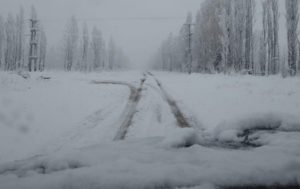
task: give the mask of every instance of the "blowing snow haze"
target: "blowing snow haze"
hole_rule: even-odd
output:
[[[111,36],[121,46],[125,53],[129,58],[134,67],[142,67],[149,62],[149,57],[153,55],[163,39],[171,32],[177,32],[189,11],[195,12],[200,7],[202,0],[50,0],[2,0],[0,3],[0,11],[4,17],[10,12],[14,13],[18,11],[20,6],[23,6],[25,10],[25,18],[29,19],[31,5],[34,5],[41,20],[45,28],[49,44],[48,48],[51,49],[51,46],[57,47],[63,36],[67,20],[73,15],[78,19],[80,28],[84,22],[86,21],[91,31],[93,26],[97,26],[102,31],[104,36],[108,40]]]

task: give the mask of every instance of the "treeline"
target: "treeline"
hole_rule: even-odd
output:
[[[90,33],[87,23],[83,24],[82,28],[79,27],[78,21],[74,15],[67,21],[64,33],[62,39],[56,46],[61,48],[52,48],[50,52],[48,52],[47,43],[47,37],[45,31],[34,7],[31,8],[30,16],[25,19],[24,7],[21,7],[18,15],[8,14],[7,18],[5,18],[0,15],[0,70],[9,71],[42,71],[46,68],[51,69],[63,69],[66,71],[82,71],[113,70],[127,68],[129,64],[129,59],[118,46],[112,38],[106,43],[100,30],[94,26]]]
[[[193,21],[191,13],[188,16],[178,35],[170,34],[168,38],[163,42],[153,61],[154,67],[156,69],[172,71],[212,73],[226,73],[237,72],[256,75],[266,75],[282,73],[284,75],[295,75],[300,72],[300,43],[298,37],[298,30],[299,14],[298,10],[299,4],[299,0],[285,0],[286,10],[286,25],[281,27],[286,27],[288,49],[285,51],[280,51],[279,34],[279,9],[278,0],[260,0],[262,8],[262,15],[259,20],[255,20],[255,13],[257,5],[255,0],[205,0]],[[254,29],[255,21],[262,21],[262,29]]]
[[[88,26],[85,22],[81,28],[79,27],[78,20],[73,15],[67,23],[65,32],[63,38],[63,54],[64,70],[67,71],[75,70],[80,71],[110,70],[114,70],[126,68],[128,66],[129,60],[127,56],[123,52],[121,48],[116,45],[114,40],[111,38],[107,45],[105,41],[100,30],[95,26],[93,28],[91,32],[89,32]]]
[[[24,19],[25,15],[23,7],[21,7],[19,12],[17,15],[9,14],[6,19],[0,15],[0,70],[8,71],[23,70],[28,69],[29,49],[29,42],[26,38],[26,36],[29,32],[29,19]],[[38,34],[36,39],[38,44],[37,46],[36,53],[38,56],[37,65],[35,65],[35,69],[38,70],[43,71],[46,57],[46,52],[47,38],[41,23],[39,23],[37,28]],[[36,9],[32,6],[31,13],[31,19],[37,19]]]

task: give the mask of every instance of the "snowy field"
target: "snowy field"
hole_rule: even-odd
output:
[[[126,189],[143,188],[189,188],[210,189],[225,188],[233,186],[287,186],[291,188],[300,184],[300,78],[283,79],[278,76],[264,77],[211,75],[194,74],[190,75],[170,73],[109,72],[88,74],[59,72],[35,73],[27,80],[16,74],[0,72],[0,189],[53,189],[70,188],[75,189],[122,188]],[[119,133],[124,134],[125,138],[119,137]]]

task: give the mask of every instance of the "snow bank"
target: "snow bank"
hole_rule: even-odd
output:
[[[94,85],[89,83],[93,80],[105,80],[112,79],[137,84],[135,80],[140,77],[140,73],[92,73],[88,74],[78,73],[53,72],[45,73],[30,73],[30,78],[25,79],[19,75],[14,73],[0,72],[0,162],[21,159],[43,153],[48,153],[49,150],[56,150],[68,145],[68,143],[72,143],[71,147],[79,147],[90,144],[100,139],[107,140],[111,140],[117,128],[112,126],[115,122],[125,105],[129,95],[129,89],[123,86]],[[41,76],[48,77],[52,79],[41,79]],[[101,122],[105,117],[111,118]],[[99,131],[97,126],[100,126],[103,130]],[[91,137],[84,137],[88,135]]]
[[[0,166],[0,174],[3,175],[15,175],[19,177],[20,178],[25,177],[29,177],[34,174],[49,174],[65,170],[73,169],[77,169],[82,167],[87,166],[75,159],[76,160],[68,159],[49,159],[46,157],[39,157],[37,156],[30,159],[19,161],[18,161],[11,163],[7,163]]]
[[[193,146],[195,144],[199,144],[200,142],[199,137],[195,130],[192,128],[176,128],[168,133],[165,138],[162,145],[168,148],[180,148]]]
[[[243,150],[229,150],[208,148],[195,145],[188,148],[167,148],[161,144],[165,144],[165,140],[161,138],[150,138],[148,139],[139,139],[120,142],[104,143],[83,148],[70,152],[60,152],[53,154],[23,161],[20,166],[18,162],[14,162],[9,165],[0,165],[1,172],[0,177],[1,188],[6,189],[14,189],[18,188],[31,189],[56,189],[67,188],[78,189],[85,188],[89,189],[104,188],[119,188],[130,189],[147,188],[151,189],[158,188],[217,188],[221,186],[251,185],[264,185],[300,183],[300,176],[299,141],[296,147],[292,146],[286,151],[286,147],[278,145],[278,147],[268,146],[247,151]],[[41,169],[49,171],[35,171]],[[75,162],[76,167],[71,165]],[[23,174],[18,174],[23,171]],[[192,131],[185,131],[188,133]]]
[[[253,114],[246,117],[240,118],[237,120],[228,121],[220,124],[217,127],[217,129],[228,129],[245,130],[249,129],[260,130],[273,130],[288,131],[292,132],[293,131],[300,131],[300,118],[292,115],[287,114],[269,113],[259,113],[261,114],[256,113],[258,114]]]
[[[284,132],[300,132],[300,121],[299,117],[293,116],[294,115],[269,113],[265,114],[255,114],[236,120],[226,121],[222,122],[217,126],[213,132],[213,135],[216,140],[223,142],[245,142],[245,137],[253,136],[251,140],[259,140],[261,136],[260,135],[265,133]],[[246,140],[250,140],[249,138]]]

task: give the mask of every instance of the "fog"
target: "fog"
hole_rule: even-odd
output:
[[[74,14],[79,21],[81,26],[83,22],[87,22],[90,28],[95,25],[99,27],[103,33],[106,39],[113,37],[117,43],[122,47],[124,51],[129,57],[134,66],[140,67],[146,64],[151,56],[159,46],[162,40],[171,32],[177,33],[189,11],[194,13],[201,7],[201,0],[50,0],[0,0],[0,15],[5,16],[10,12],[14,13],[18,11],[20,6],[24,6],[26,18],[29,18],[31,4],[37,8],[38,15],[46,30],[49,46],[57,46],[62,38],[66,21]]]

